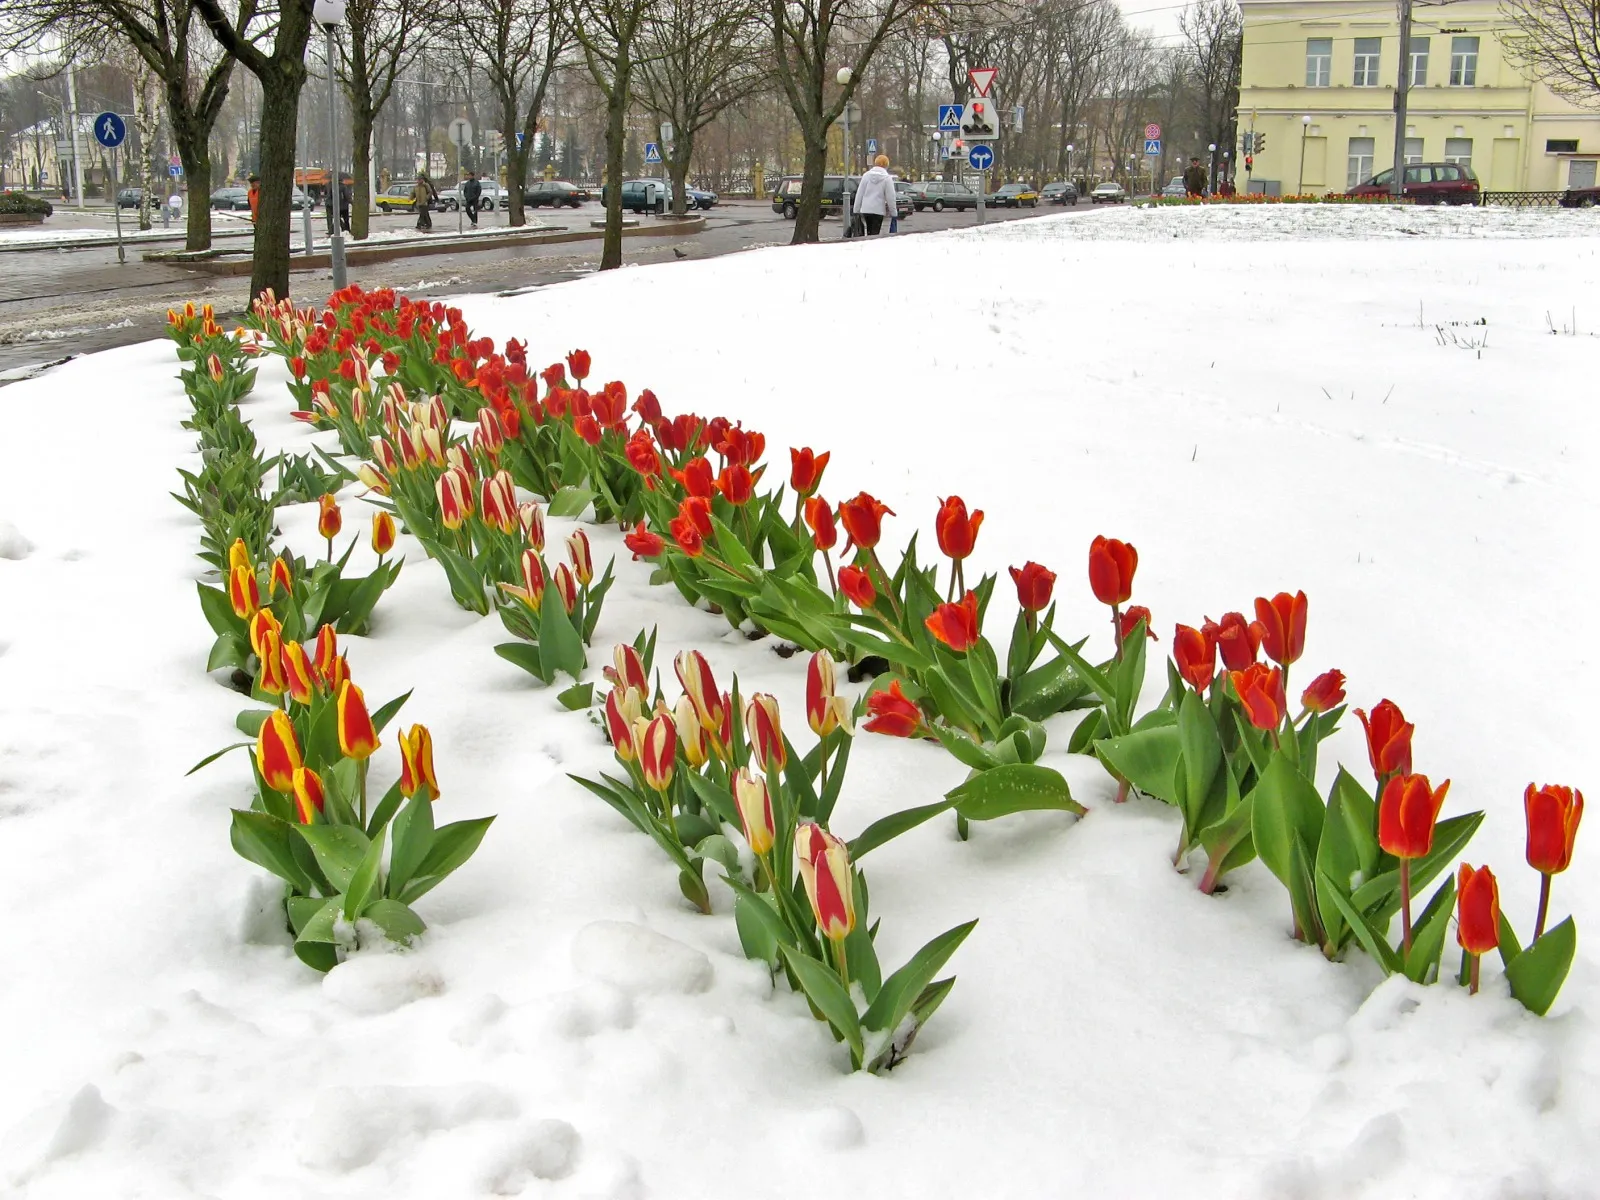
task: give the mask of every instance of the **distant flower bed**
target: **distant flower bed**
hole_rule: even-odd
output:
[[[1409,200],[1395,200],[1392,196],[1352,195],[1335,193],[1274,196],[1257,193],[1226,196],[1190,196],[1176,197],[1158,196],[1149,198],[1148,203],[1155,206],[1204,206],[1294,204],[1370,204],[1413,203]]]
[[[0,193],[0,215],[21,215],[47,217],[53,214],[53,207],[49,202],[35,198],[20,192],[5,191]]]

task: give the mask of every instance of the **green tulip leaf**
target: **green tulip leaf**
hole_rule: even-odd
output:
[[[954,803],[957,813],[969,820],[986,821],[1023,811],[1040,810],[1061,810],[1083,815],[1087,810],[1072,798],[1067,781],[1057,770],[1036,764],[1010,763],[977,774],[945,794]]]
[[[1513,958],[1505,972],[1513,996],[1530,1011],[1544,1016],[1553,1004],[1567,976],[1576,950],[1577,934],[1574,918],[1568,918],[1547,931],[1527,948]]]

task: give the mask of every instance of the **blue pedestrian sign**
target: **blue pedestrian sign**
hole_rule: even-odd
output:
[[[876,138],[868,138],[866,145],[866,151],[868,155],[876,155],[878,151],[878,144]]]
[[[959,104],[941,104],[939,107],[938,126],[940,132],[959,132],[963,111],[963,106]]]
[[[993,167],[994,155],[992,149],[986,144],[979,143],[973,145],[968,152],[968,161],[975,170],[985,171]]]
[[[1160,139],[1152,139],[1148,138],[1144,140],[1144,155],[1147,157],[1160,157],[1162,152],[1161,148],[1162,144]]]
[[[658,145],[654,142],[647,142],[645,146],[644,161],[647,164],[660,164],[662,161]]]
[[[119,147],[126,139],[127,131],[125,122],[119,115],[111,112],[102,112],[94,119],[94,133],[97,140],[102,146],[111,149]]]

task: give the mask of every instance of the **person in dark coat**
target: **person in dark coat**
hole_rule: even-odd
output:
[[[1187,194],[1193,197],[1203,196],[1206,191],[1208,176],[1198,157],[1192,157],[1188,168],[1182,176]]]
[[[346,234],[351,233],[351,214],[353,202],[353,183],[341,180],[339,186],[339,220],[341,228]]]
[[[478,221],[478,208],[482,193],[482,186],[475,171],[468,171],[466,180],[461,187],[461,192],[463,207],[472,227],[476,229]]]

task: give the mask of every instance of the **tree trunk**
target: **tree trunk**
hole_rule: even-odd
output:
[[[250,287],[252,298],[270,289],[279,299],[289,295],[292,215],[298,102],[305,75],[304,63],[276,64],[261,77],[262,93],[260,132],[260,197],[254,244],[254,261]],[[330,194],[331,203],[337,205],[337,191]],[[332,173],[333,185],[337,186],[337,168]]]
[[[820,118],[813,117],[801,126],[804,144],[803,161],[803,181],[791,244],[816,243],[820,236],[821,203],[827,156],[826,126],[821,126],[821,134],[816,133]]]
[[[353,191],[351,217],[351,235],[354,240],[365,240],[369,234],[369,215],[372,207],[371,184],[371,144],[375,114],[370,111],[367,103],[351,102],[352,136]]]
[[[154,165],[159,118],[159,111],[153,95],[153,75],[142,65],[133,72],[135,118],[139,147],[139,184],[142,194],[140,203],[137,207],[138,227],[142,232],[152,228],[150,201],[160,199],[164,211],[164,195],[160,194],[159,183]]]
[[[606,221],[600,270],[616,269],[622,265],[622,188],[625,172],[624,156],[626,148],[625,118],[630,99],[629,88],[629,66],[625,60],[619,61],[608,97],[606,141],[607,154],[606,175]]]
[[[677,216],[685,216],[688,211],[688,199],[687,178],[693,147],[693,133],[678,132],[676,142],[671,153],[667,157],[667,168],[673,192],[673,213]]]
[[[529,143],[530,134],[518,145],[519,125],[515,94],[509,96],[501,95],[501,130],[506,158],[506,185],[508,221],[509,227],[520,227],[526,224],[524,200],[528,164],[533,148]]]
[[[208,134],[191,115],[169,108],[172,139],[187,181],[189,206],[186,221],[186,250],[191,252],[209,249],[212,243],[212,230],[209,202],[212,174]]]

